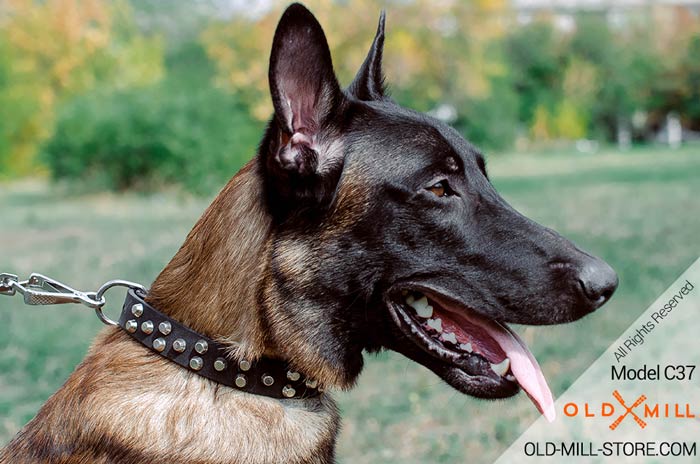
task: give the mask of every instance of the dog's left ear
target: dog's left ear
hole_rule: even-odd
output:
[[[324,197],[332,187],[333,179],[329,179],[327,173],[339,171],[338,167],[342,164],[342,153],[334,142],[337,138],[336,119],[340,118],[345,97],[339,85],[333,69],[330,51],[322,28],[312,13],[300,4],[293,4],[283,13],[275,33],[270,60],[269,75],[270,90],[275,112],[273,123],[272,140],[269,147],[267,166],[275,185],[275,189],[283,198],[295,200]]]
[[[385,21],[385,11],[381,11],[376,34],[367,56],[356,76],[351,84],[348,88],[348,92],[359,100],[368,101],[384,99],[386,90],[382,68],[382,61],[384,41]]]

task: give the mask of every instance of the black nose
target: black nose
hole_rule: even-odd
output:
[[[601,306],[608,301],[618,286],[618,278],[616,272],[604,261],[597,258],[591,257],[582,266],[578,276],[578,281],[584,294],[589,300],[595,309]]]

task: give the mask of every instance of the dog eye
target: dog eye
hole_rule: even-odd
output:
[[[453,195],[454,193],[446,180],[443,180],[438,182],[427,188],[431,192],[439,197],[445,197]]]

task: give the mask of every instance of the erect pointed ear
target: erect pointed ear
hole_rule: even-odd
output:
[[[382,61],[384,41],[385,19],[385,11],[381,11],[376,34],[367,56],[351,85],[349,86],[348,91],[350,94],[363,101],[380,100],[384,98],[385,94],[384,76],[382,70]]]
[[[329,48],[323,30],[314,16],[302,5],[295,3],[284,12],[276,29],[270,58],[269,79],[270,88],[278,131],[272,146],[272,162],[277,170],[286,171],[287,175],[307,177],[325,169],[326,163],[334,161],[326,158],[332,154],[326,152],[328,135],[332,121],[345,98],[340,88],[334,72]]]

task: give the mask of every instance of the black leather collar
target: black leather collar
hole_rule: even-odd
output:
[[[314,397],[320,393],[317,382],[312,379],[307,379],[301,374],[290,370],[286,362],[269,358],[261,358],[252,363],[244,359],[237,363],[229,358],[223,345],[190,329],[155,309],[144,300],[145,295],[139,289],[130,289],[127,294],[118,325],[135,339],[151,350],[190,371],[216,382],[244,392],[276,398],[297,399]]]

